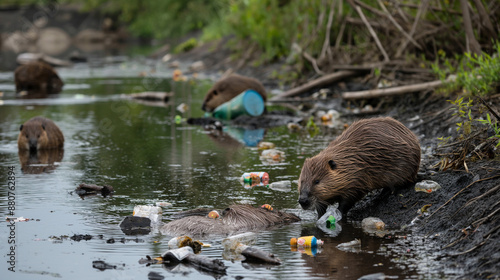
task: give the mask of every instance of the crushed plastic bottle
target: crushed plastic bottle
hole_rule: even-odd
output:
[[[306,236],[302,237],[296,238],[291,238],[290,243],[291,246],[302,247],[313,247],[322,246],[324,242],[320,239],[318,239],[314,236]]]
[[[274,182],[268,185],[269,188],[273,190],[286,192],[291,190],[291,181],[287,180],[283,180],[283,181]]]
[[[142,217],[146,217],[150,219],[152,223],[157,223],[161,221],[162,217],[162,208],[158,206],[142,205],[136,205],[134,208],[133,212],[133,216]]]
[[[266,252],[257,248],[247,245],[254,242],[256,237],[255,233],[247,232],[225,238],[222,242],[225,251],[228,251],[243,255],[247,261],[251,261],[264,262],[274,264],[281,264],[281,260],[271,253]]]
[[[192,248],[187,246],[183,247],[169,250],[165,253],[162,256],[164,262],[179,262],[181,261],[191,254],[195,254]]]

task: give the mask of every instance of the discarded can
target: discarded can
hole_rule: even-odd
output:
[[[322,246],[324,242],[322,240],[318,239],[314,236],[306,236],[302,237],[296,238],[291,238],[290,243],[291,246],[306,247],[311,247]]]
[[[220,217],[220,214],[217,212],[219,211],[213,210],[209,212],[207,216],[207,217],[212,219],[216,219]]]
[[[260,116],[264,112],[265,106],[264,101],[261,95],[254,90],[249,89],[243,92],[229,101],[217,107],[213,112],[213,117],[221,119],[230,120],[242,115],[256,116]]]
[[[269,174],[266,172],[247,172],[249,173],[245,173],[241,176],[240,180],[245,187],[264,186],[269,184]]]

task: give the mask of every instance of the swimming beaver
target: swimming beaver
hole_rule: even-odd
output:
[[[46,149],[62,148],[64,144],[64,137],[61,131],[57,125],[51,120],[43,117],[38,116],[31,119],[27,121],[22,125],[20,127],[20,131],[18,139],[18,146],[19,150],[26,150],[35,151],[39,150]]]
[[[202,110],[208,112],[212,112],[215,108],[224,103],[230,100],[238,95],[244,91],[248,89],[252,89],[256,91],[263,97],[264,101],[266,101],[267,97],[266,91],[261,83],[257,80],[253,78],[243,76],[236,74],[232,74],[218,81],[209,89],[206,95],[202,106]]]
[[[207,217],[208,210],[196,212],[192,210],[188,212],[189,216],[174,220],[166,224],[161,228],[161,232],[170,235],[185,235],[200,236],[213,234],[218,235],[226,235],[238,232],[262,229],[272,226],[300,221],[300,218],[293,214],[275,210],[270,210],[263,208],[258,208],[243,204],[241,205],[233,205],[223,211],[220,218],[215,219]]]
[[[29,91],[35,92],[50,93],[58,93],[61,91],[64,84],[54,69],[50,65],[42,61],[38,61],[27,64],[19,66],[15,71],[15,77],[16,91],[19,92],[24,90]]]
[[[400,187],[414,182],[419,168],[420,160],[420,146],[417,138],[411,131],[398,121],[392,118],[385,117],[360,120],[354,123],[338,137],[330,143],[328,147],[315,156],[305,160],[299,179],[298,189],[299,193],[299,202],[303,209],[316,209],[319,218],[324,214],[328,205],[339,201],[339,210],[345,215],[354,204],[369,192],[375,189]]]

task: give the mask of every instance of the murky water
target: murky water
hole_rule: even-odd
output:
[[[223,279],[242,277],[246,279],[355,279],[368,274],[381,273],[390,279],[425,278],[442,277],[448,273],[432,269],[437,261],[432,256],[420,255],[426,247],[407,243],[401,237],[381,238],[367,235],[350,224],[344,224],[340,235],[332,238],[314,226],[314,214],[299,210],[295,182],[290,191],[275,191],[263,187],[243,188],[239,181],[240,174],[250,171],[267,171],[273,181],[298,179],[304,158],[315,154],[324,148],[332,138],[319,136],[311,138],[306,135],[289,133],[286,127],[249,131],[236,128],[226,129],[231,141],[221,141],[199,127],[175,122],[176,114],[185,118],[202,116],[201,105],[203,95],[211,83],[200,79],[177,83],[167,78],[172,70],[144,62],[115,61],[98,65],[86,64],[58,70],[66,84],[61,94],[45,99],[15,99],[12,72],[0,73],[0,91],[4,92],[0,108],[0,224],[1,274],[11,279],[146,279],[153,274],[184,279],[209,279],[220,278],[183,265],[172,268],[156,265],[147,266],[138,263],[139,259],[149,256],[157,257],[167,250],[167,242],[172,237],[154,233],[147,235],[127,236],[120,230],[119,223],[125,216],[131,215],[134,205],[146,205],[161,201],[172,202],[172,207],[164,208],[164,220],[177,211],[203,207],[222,208],[232,203],[271,204],[278,209],[286,209],[300,215],[304,220],[299,223],[258,232],[257,247],[275,254],[284,262],[278,266],[258,265],[226,260],[227,274]],[[64,154],[49,155],[54,164],[38,164],[29,168],[22,165],[16,142],[20,124],[38,114],[50,118],[58,124],[66,138]],[[151,106],[120,98],[121,94],[143,91],[174,91],[175,95],[169,105]],[[314,234],[325,241],[325,246],[316,253],[291,251],[289,238]],[[260,139],[274,143],[287,157],[280,164],[269,164],[259,160],[259,152],[253,145]],[[72,192],[82,183],[114,186],[115,194],[107,197],[97,196],[82,198]],[[203,249],[202,255],[222,259],[221,237],[200,241],[212,244],[211,248]],[[337,244],[355,239],[361,239],[361,250],[346,253],[336,248]],[[17,222],[13,230],[3,217],[12,216],[9,209],[15,203],[14,216],[29,218],[29,222]],[[101,260],[117,268],[102,271],[93,267],[91,262]],[[15,191],[8,190],[10,166],[15,173]],[[69,238],[76,234],[90,234],[91,240],[75,241]],[[189,104],[190,110],[183,114],[175,109],[181,103]],[[15,240],[15,263],[7,263],[12,258],[10,240]],[[15,273],[7,271],[13,266]]]

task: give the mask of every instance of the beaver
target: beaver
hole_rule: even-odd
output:
[[[243,76],[236,74],[232,74],[227,77],[223,78],[215,83],[208,91],[203,101],[202,110],[207,112],[211,112],[220,105],[230,100],[238,95],[244,91],[248,89],[252,89],[259,93],[266,102],[267,98],[267,94],[262,84],[257,80],[253,78]]]
[[[233,234],[238,232],[264,229],[272,226],[300,221],[300,218],[294,214],[276,210],[271,210],[264,208],[259,208],[244,204],[234,204],[222,211],[221,217],[214,219],[207,216],[210,209],[194,209],[200,211],[186,211],[186,215],[179,219],[174,220],[161,227],[161,232],[170,235],[184,235],[201,236],[214,234],[217,235],[224,235]]]
[[[49,149],[62,148],[64,144],[64,138],[63,134],[57,125],[50,119],[39,116],[32,118],[20,126],[20,132],[18,138],[18,146],[19,150],[29,150],[33,152],[38,150]]]
[[[42,61],[37,61],[22,65],[20,65],[15,71],[15,78],[16,90],[17,92],[24,91],[32,92],[53,93],[58,93],[61,91],[64,84],[54,69],[48,64]]]
[[[389,117],[381,117],[356,121],[316,156],[306,159],[302,168],[298,183],[299,203],[303,209],[316,209],[319,218],[324,214],[328,205],[338,202],[340,210],[344,216],[354,204],[372,190],[383,188],[388,188],[392,189],[404,186],[414,182],[419,168],[421,155],[419,142],[415,134],[397,120]]]
[[[42,149],[35,152],[31,152],[30,150],[23,149],[22,151],[21,148],[18,152],[19,159],[21,164],[21,171],[25,174],[34,174],[49,173],[53,171],[59,166],[54,163],[61,162],[64,156],[64,149]]]

